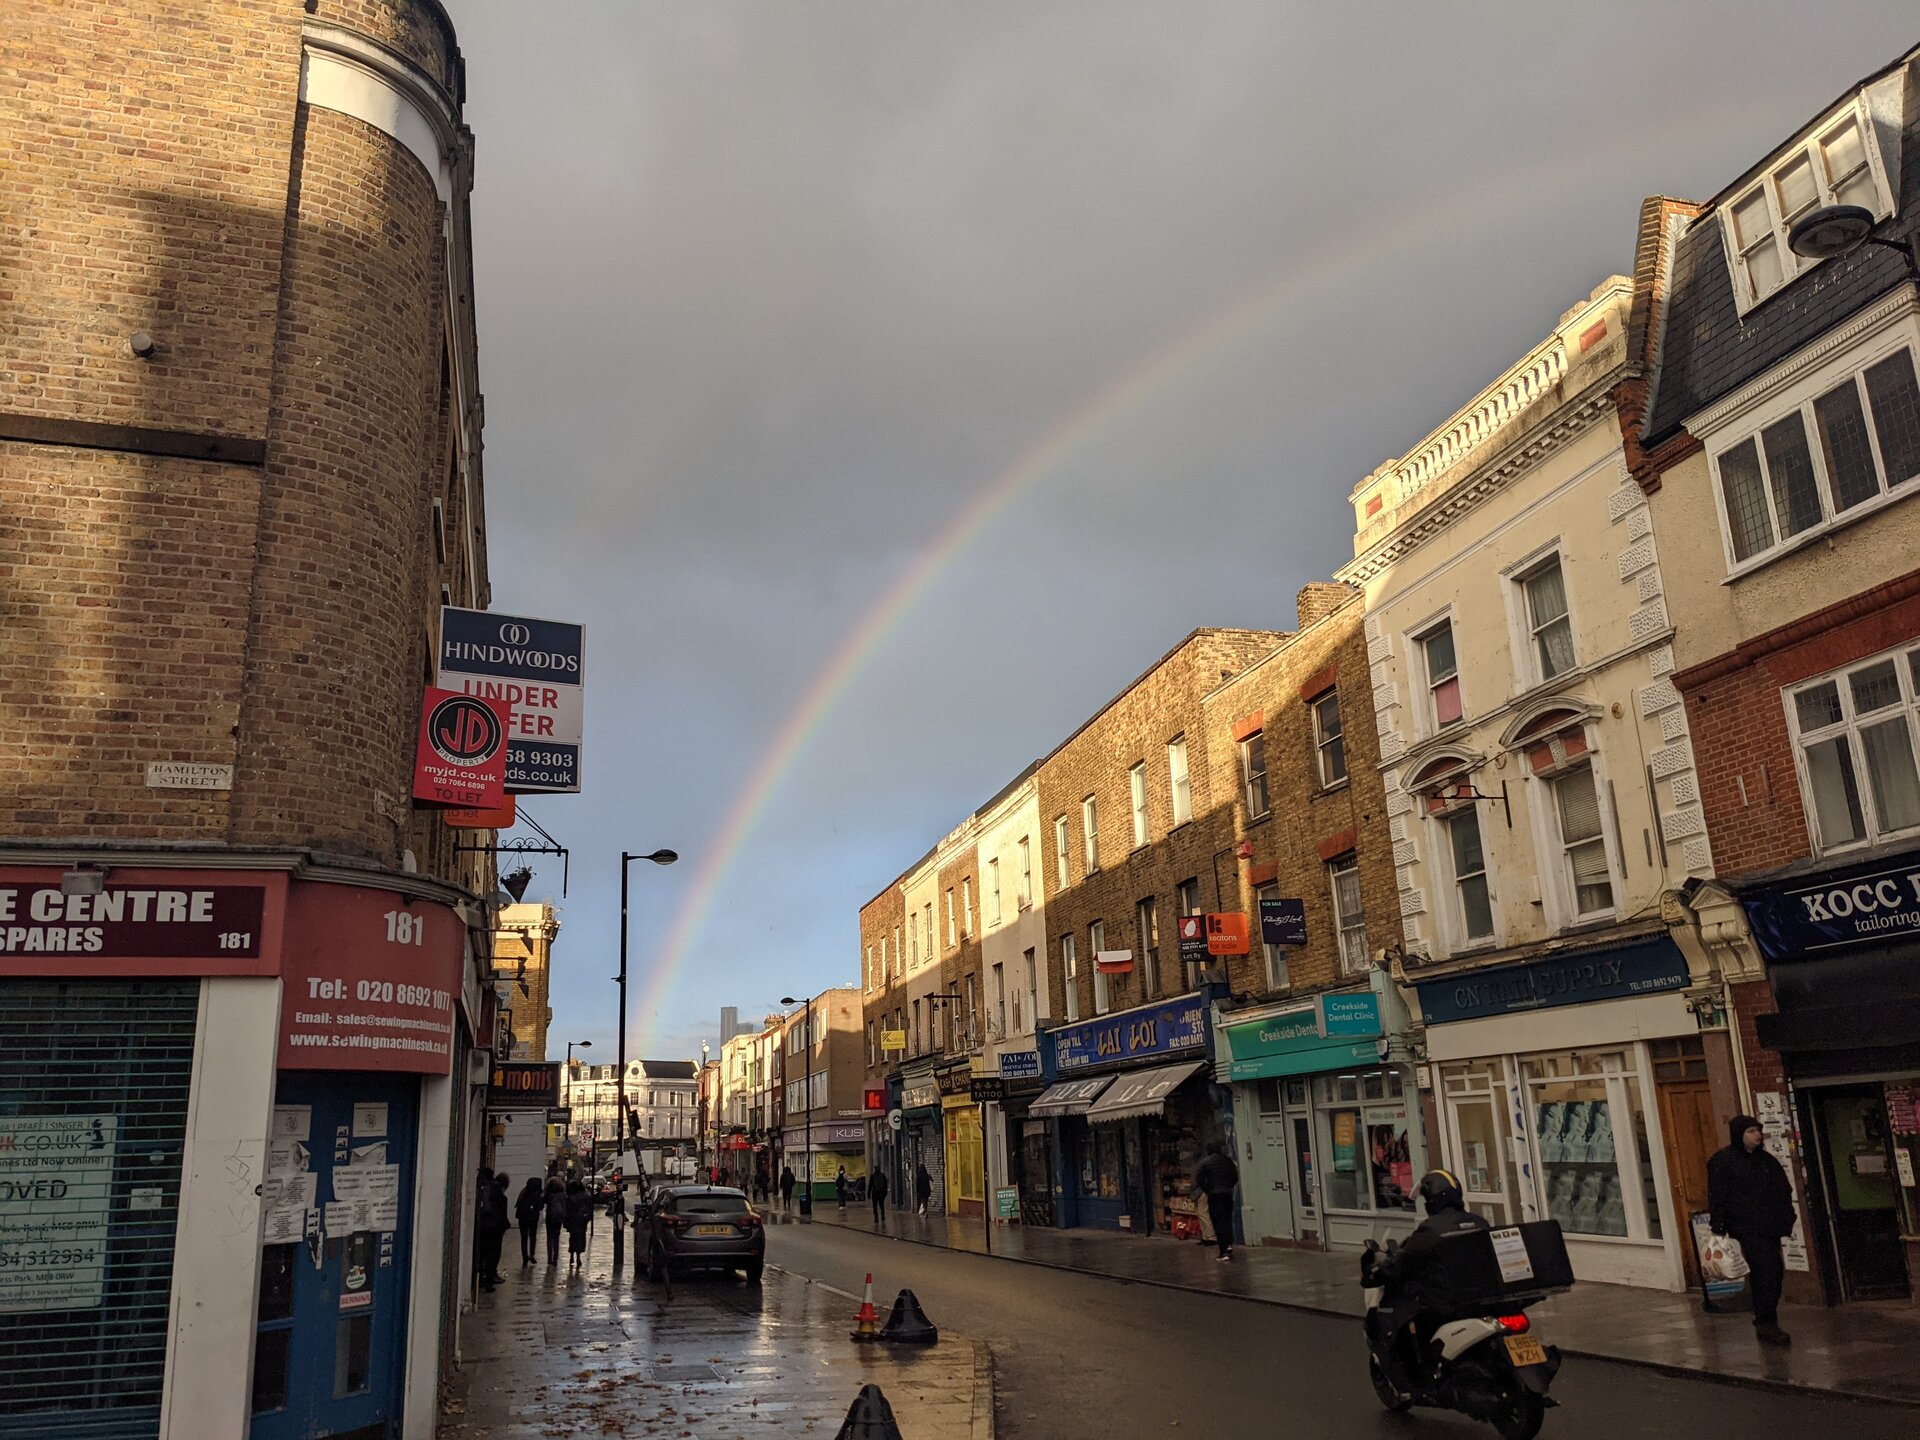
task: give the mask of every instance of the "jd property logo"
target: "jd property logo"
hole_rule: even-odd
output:
[[[471,696],[453,695],[434,704],[428,719],[428,735],[435,752],[447,763],[459,765],[472,765],[482,763],[498,753],[504,741],[504,729],[495,710]]]

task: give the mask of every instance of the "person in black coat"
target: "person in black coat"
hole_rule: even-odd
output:
[[[505,1195],[497,1183],[490,1168],[479,1169],[476,1199],[474,1256],[475,1268],[482,1290],[491,1291],[503,1278],[497,1273],[504,1235],[510,1225]]]
[[[523,1267],[535,1264],[537,1237],[544,1209],[544,1189],[539,1177],[529,1178],[518,1197],[515,1206],[515,1220],[520,1231]]]
[[[594,1208],[593,1201],[582,1181],[575,1179],[567,1184],[564,1202],[564,1218],[569,1237],[570,1269],[578,1269],[582,1265]]]
[[[1792,1232],[1796,1218],[1791,1185],[1782,1166],[1764,1147],[1764,1133],[1756,1118],[1739,1114],[1730,1121],[1730,1144],[1712,1157],[1707,1167],[1711,1231],[1737,1240],[1750,1268],[1749,1283],[1756,1335],[1763,1344],[1787,1346],[1791,1337],[1778,1325],[1778,1305],[1784,1281],[1784,1260],[1781,1241]]]
[[[791,1210],[793,1194],[797,1183],[794,1173],[789,1165],[783,1165],[779,1183],[779,1187],[782,1199],[782,1207]]]
[[[560,1237],[566,1225],[566,1184],[556,1173],[548,1178],[544,1192],[544,1215],[547,1243],[547,1265],[552,1266],[558,1263],[560,1251]]]
[[[890,1182],[884,1169],[876,1169],[869,1182],[869,1196],[871,1201],[873,1216],[876,1225],[884,1224],[886,1217],[886,1203],[888,1196]]]
[[[1234,1218],[1233,1196],[1239,1182],[1239,1173],[1236,1163],[1225,1152],[1221,1142],[1209,1142],[1205,1156],[1196,1169],[1195,1184],[1205,1196],[1210,1222],[1214,1231],[1218,1261],[1230,1261]]]

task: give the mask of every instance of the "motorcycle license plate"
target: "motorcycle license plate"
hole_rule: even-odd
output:
[[[727,1236],[734,1233],[734,1226],[719,1224],[693,1226],[693,1234],[704,1236]]]
[[[1537,1365],[1544,1365],[1548,1360],[1542,1343],[1530,1336],[1520,1335],[1511,1335],[1504,1338],[1511,1363],[1517,1367]]]

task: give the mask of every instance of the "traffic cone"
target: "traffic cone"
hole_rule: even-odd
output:
[[[926,1317],[914,1293],[909,1289],[903,1289],[898,1295],[891,1313],[879,1337],[884,1342],[907,1344],[934,1344],[938,1338],[938,1330]]]
[[[856,1330],[851,1333],[851,1338],[859,1343],[879,1340],[877,1311],[873,1302],[873,1278],[870,1272],[866,1275],[864,1299],[856,1315]]]
[[[862,1387],[834,1440],[904,1440],[889,1404],[879,1387],[869,1384]]]

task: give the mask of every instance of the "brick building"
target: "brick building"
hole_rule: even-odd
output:
[[[511,1037],[510,1059],[545,1061],[552,1011],[549,1003],[553,946],[562,924],[551,903],[518,903],[502,909],[493,938],[493,968],[505,986],[508,997],[501,1016]]]
[[[831,988],[803,1001],[797,1009],[780,1020],[777,1034],[782,1060],[781,1136],[768,1164],[768,1177],[777,1177],[783,1165],[790,1167],[802,1187],[811,1186],[813,1199],[833,1199],[836,1174],[844,1168],[849,1180],[865,1182],[867,1134],[863,1098],[867,1069],[864,1052],[862,995],[852,986]]]
[[[1803,1222],[1788,1244],[1789,1294],[1833,1303],[1909,1294],[1920,1253],[1920,1194],[1908,1181],[1919,1158],[1920,955],[1910,938],[1920,926],[1920,740],[1920,518],[1920,269],[1912,260],[1920,195],[1920,50],[1859,81],[1705,203],[1649,202],[1641,249],[1649,258],[1647,333],[1656,363],[1644,400],[1625,418],[1639,481],[1663,544],[1685,543],[1693,563],[1667,576],[1677,630],[1672,681],[1696,741],[1699,802],[1715,868],[1674,898],[1672,920],[1728,974],[1745,1096],[1800,1190]],[[1795,228],[1817,210],[1846,205],[1865,213],[1813,221],[1818,234],[1795,249]]]
[[[433,0],[290,0],[126,6],[29,2],[13,8],[1,47],[12,87],[0,117],[0,186],[13,231],[0,329],[0,601],[9,637],[0,659],[0,902],[14,919],[0,963],[8,1115],[0,1118],[0,1153],[48,1155],[85,1136],[57,1176],[68,1196],[59,1213],[0,1221],[10,1255],[58,1245],[82,1258],[0,1277],[0,1427],[192,1438],[372,1430],[428,1435],[467,1277],[464,1195],[481,1139],[469,1058],[491,1045],[488,858],[455,852],[452,832],[407,799],[439,605],[488,603],[467,202],[473,146],[461,120],[463,70],[449,21]]]
[[[1345,584],[1313,584],[1299,593],[1297,632],[1205,697],[1201,730],[1209,753],[1212,807],[1228,821],[1235,860],[1218,908],[1249,915],[1249,953],[1224,959],[1227,994],[1219,1013],[1225,1050],[1217,1074],[1232,1087],[1236,1160],[1242,1168],[1242,1227],[1249,1241],[1344,1243],[1406,1230],[1410,1218],[1398,1200],[1425,1169],[1429,1148],[1413,1082],[1404,1008],[1375,957],[1400,950],[1401,930],[1397,872],[1380,767],[1362,594]],[[1340,1163],[1355,1147],[1336,1144],[1336,1128],[1351,1122],[1382,1138],[1381,1161],[1392,1191],[1349,1184]],[[1287,938],[1270,942],[1262,932],[1263,907],[1268,925]]]

